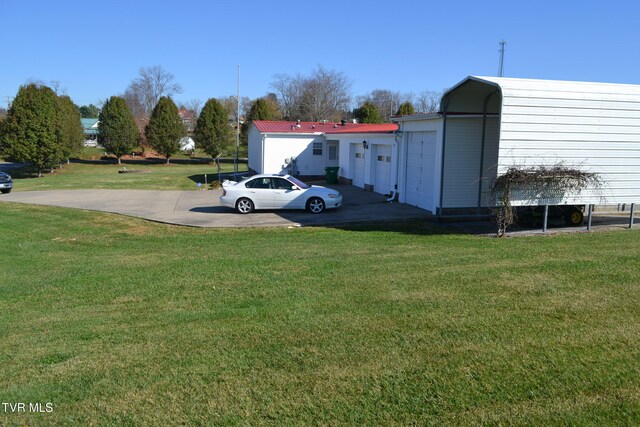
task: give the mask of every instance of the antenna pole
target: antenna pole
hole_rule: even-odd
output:
[[[504,75],[504,57],[506,41],[502,39],[499,43],[500,45],[500,49],[499,51],[500,55],[499,64],[498,77],[503,77]]]
[[[237,120],[236,143],[236,153],[234,165],[234,180],[237,181],[239,154],[240,118],[240,65],[237,65]]]

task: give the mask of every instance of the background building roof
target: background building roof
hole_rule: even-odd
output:
[[[398,126],[392,123],[378,124],[372,124],[354,123],[348,122],[344,123],[338,122],[304,122],[282,121],[254,121],[253,123],[261,133],[280,133],[303,134],[318,134],[322,133],[327,134],[362,133],[391,133],[397,130]]]

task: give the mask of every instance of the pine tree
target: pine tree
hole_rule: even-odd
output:
[[[365,101],[360,107],[354,110],[354,117],[361,123],[370,123],[374,124],[378,123],[382,123],[382,119],[378,109],[374,104],[369,101]]]
[[[152,112],[149,123],[146,127],[145,132],[148,143],[159,153],[165,156],[169,165],[169,158],[180,150],[180,139],[186,135],[186,130],[179,115],[177,105],[168,97],[161,97]]]
[[[61,147],[63,158],[68,160],[71,155],[77,153],[81,150],[84,137],[84,132],[82,124],[80,120],[80,114],[72,100],[67,96],[58,97],[59,106],[61,113],[62,124],[61,133]]]
[[[3,126],[3,134],[0,144],[5,158],[15,161],[32,163],[37,169],[40,177],[44,168],[51,168],[63,159],[62,138],[62,115],[58,98],[51,88],[31,83],[20,88],[9,110],[7,118]]]
[[[118,164],[121,164],[121,157],[133,150],[137,143],[139,132],[132,115],[124,99],[117,96],[113,96],[106,101],[99,116],[98,131],[98,143],[104,147],[109,152],[116,156]]]
[[[263,97],[257,99],[253,102],[244,122],[241,126],[241,132],[240,139],[242,144],[247,145],[248,137],[248,131],[252,122],[255,120],[282,120],[283,117],[278,105],[277,101],[269,97]]]
[[[217,99],[208,99],[198,118],[194,132],[194,136],[197,147],[202,149],[206,153],[213,158],[218,158],[231,143],[233,135],[232,130],[228,123],[227,114],[223,105]]]
[[[396,113],[396,116],[400,116],[411,115],[415,114],[415,109],[412,103],[410,102],[406,102],[402,104],[401,104],[398,109]]]

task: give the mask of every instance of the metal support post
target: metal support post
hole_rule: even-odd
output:
[[[634,223],[634,213],[635,203],[633,203],[631,204],[630,217],[629,224],[629,228],[632,228]]]
[[[547,230],[548,218],[548,214],[549,206],[547,205],[545,205],[544,211],[543,226],[543,230],[541,231],[546,232]]]
[[[593,206],[595,205],[589,204],[588,207],[588,218],[587,227],[587,231],[590,231],[592,226],[592,220]]]

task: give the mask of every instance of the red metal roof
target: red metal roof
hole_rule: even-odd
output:
[[[253,123],[261,133],[284,133],[301,134],[318,133],[333,134],[356,133],[392,133],[398,129],[397,124],[390,123],[382,124],[372,124],[352,123],[348,122],[344,124],[337,122],[302,122],[278,121],[254,121]]]

